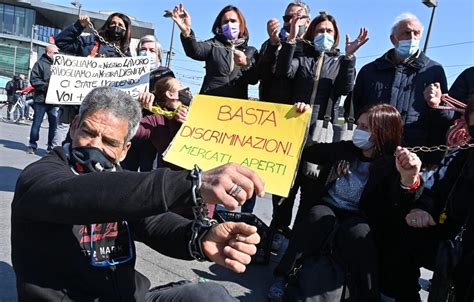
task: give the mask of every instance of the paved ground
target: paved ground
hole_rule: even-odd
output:
[[[140,243],[137,247],[137,269],[148,277],[154,285],[185,279],[195,279],[201,277],[221,283],[236,297],[241,301],[266,301],[266,292],[270,284],[272,270],[278,260],[276,256],[272,256],[269,266],[255,265],[250,265],[244,274],[235,274],[219,266],[206,263],[190,262],[177,260],[160,255]],[[19,174],[25,166],[37,160],[46,153],[46,139],[47,135],[45,127],[41,129],[39,145],[39,151],[37,155],[31,155],[24,152],[28,139],[30,125],[13,125],[0,122],[0,302],[16,301],[15,276],[11,266],[10,247],[10,205],[13,195],[16,180]],[[271,217],[271,200],[267,197],[257,200],[255,213],[268,224]]]

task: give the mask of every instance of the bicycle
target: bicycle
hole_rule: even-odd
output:
[[[24,111],[24,107],[25,107],[23,98],[20,96],[15,96],[16,100],[13,104],[7,101],[3,102],[2,103],[0,108],[2,117],[2,121],[6,123],[17,123],[23,116]]]
[[[18,123],[22,119],[29,118],[25,114],[25,108],[27,104],[26,94],[19,93],[14,96],[15,100],[16,101],[12,104],[7,101],[0,104],[0,110],[6,112],[6,114],[2,114],[2,121],[8,123]]]

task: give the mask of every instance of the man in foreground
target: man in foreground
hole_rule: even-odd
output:
[[[43,158],[25,168],[18,180],[12,206],[12,260],[17,279],[18,301],[70,301],[234,301],[223,287],[212,283],[187,284],[162,290],[149,290],[150,281],[134,269],[136,258],[134,240],[140,241],[162,254],[181,259],[210,260],[238,272],[243,272],[260,239],[255,228],[242,223],[226,223],[209,226],[199,224],[167,211],[176,207],[194,206],[193,192],[205,202],[222,204],[233,210],[255,192],[262,197],[264,184],[254,172],[238,165],[232,164],[204,172],[175,171],[159,169],[149,173],[123,172],[118,163],[125,157],[141,117],[141,108],[128,94],[113,88],[100,87],[95,89],[88,94],[71,126],[72,143],[55,149]]]

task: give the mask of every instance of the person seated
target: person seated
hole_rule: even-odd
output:
[[[334,241],[335,251],[351,274],[353,288],[348,288],[352,294],[356,288],[357,296],[355,301],[379,301],[379,271],[385,268],[377,262],[377,251],[379,244],[385,236],[396,235],[398,230],[394,222],[403,218],[404,208],[415,201],[421,191],[421,180],[419,176],[421,161],[415,154],[400,146],[403,128],[401,118],[396,108],[386,104],[379,104],[366,108],[357,119],[357,127],[354,133],[353,141],[345,141],[333,143],[321,143],[306,147],[301,159],[321,166],[321,173],[312,186],[313,204],[302,220],[295,225],[289,243],[288,248],[274,272],[277,279],[270,289],[269,295],[272,300],[284,294],[284,279],[303,257],[318,256],[326,248],[325,243],[330,233],[338,226]],[[303,112],[309,109],[309,105],[297,103],[297,111]]]
[[[235,301],[222,286],[212,283],[187,283],[180,286],[149,290],[151,281],[135,270],[136,256],[135,241],[140,241],[157,251],[169,256],[185,260],[210,260],[238,272],[243,272],[255,251],[259,238],[256,228],[243,223],[232,222],[214,224],[199,215],[192,221],[167,211],[179,207],[193,207],[202,214],[207,203],[220,203],[233,211],[255,192],[260,196],[264,195],[263,182],[253,171],[236,164],[229,164],[203,172],[198,167],[191,171],[175,171],[160,169],[147,173],[122,171],[118,162],[125,157],[141,118],[141,106],[127,93],[111,87],[98,87],[88,93],[81,104],[78,116],[73,121],[71,127],[72,143],[59,147],[24,169],[18,179],[11,207],[11,237],[12,263],[15,271],[19,301],[220,301]],[[236,186],[241,189],[237,195],[232,192]]]
[[[471,199],[474,194],[474,134],[474,93],[468,97],[464,117],[467,130],[470,136],[470,148],[466,149],[458,148],[448,152],[443,159],[440,166],[425,182],[425,189],[417,205],[406,217],[406,224],[411,228],[409,246],[413,247],[410,255],[416,260],[409,262],[417,264],[412,266],[411,271],[414,276],[419,276],[419,267],[425,267],[434,271],[435,265],[436,252],[440,243],[446,240],[452,240],[464,229],[461,237],[462,241],[463,256],[455,267],[452,276],[456,301],[474,301],[474,206]]]
[[[145,110],[153,113],[142,118],[139,128],[134,139],[145,140],[150,140],[157,152],[157,158],[158,162],[157,167],[167,167],[175,169],[179,168],[163,161],[162,156],[164,152],[168,147],[184,121],[186,120],[188,109],[192,99],[192,95],[189,88],[185,86],[178,80],[172,77],[166,77],[157,81],[154,88],[154,94],[149,93],[141,95],[139,100]]]

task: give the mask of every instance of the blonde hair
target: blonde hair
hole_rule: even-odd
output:
[[[155,98],[157,103],[165,103],[167,97],[165,92],[169,91],[173,92],[177,90],[177,86],[179,85],[179,81],[175,78],[171,77],[166,77],[161,79],[156,82],[154,88],[154,92]]]

